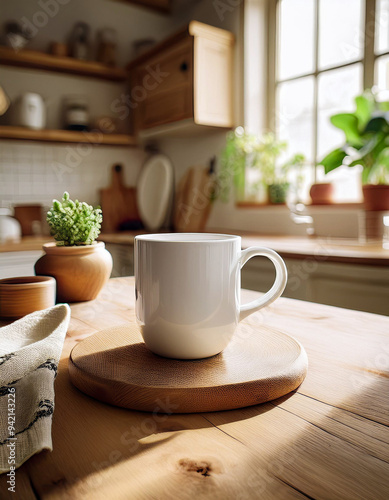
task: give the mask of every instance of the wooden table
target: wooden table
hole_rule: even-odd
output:
[[[263,322],[293,335],[305,346],[310,364],[307,377],[296,393],[272,402],[238,410],[203,414],[167,415],[136,412],[109,406],[84,395],[71,385],[67,371],[68,355],[75,344],[98,330],[134,320],[134,278],[118,278],[110,281],[96,301],[72,305],[72,319],[63,351],[56,383],[56,404],[52,429],[54,449],[52,453],[45,451],[27,461],[16,473],[16,495],[6,493],[6,475],[0,477],[0,498],[96,500],[179,499],[313,499],[387,500],[389,494],[389,318],[288,299],[280,299],[270,307],[249,317],[245,321],[260,326]],[[244,291],[245,300],[258,294]],[[170,401],[164,401],[167,411]]]

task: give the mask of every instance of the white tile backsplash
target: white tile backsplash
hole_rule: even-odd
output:
[[[121,163],[124,168],[124,175],[126,186],[135,185],[140,168],[145,158],[143,151],[136,148],[95,146],[78,144],[70,145],[64,145],[38,144],[26,142],[0,141],[0,207],[6,207],[21,203],[40,203],[46,206],[50,205],[53,198],[59,198],[66,189],[73,199],[77,198],[95,205],[99,203],[99,189],[108,186],[110,182],[111,166],[116,163]]]

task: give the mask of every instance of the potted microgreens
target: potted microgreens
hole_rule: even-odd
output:
[[[321,160],[320,165],[323,165],[326,174],[343,165],[350,167],[360,165],[362,169],[362,188],[364,197],[365,209],[370,210],[389,210],[389,102],[379,102],[371,91],[367,90],[361,95],[355,98],[355,111],[351,113],[342,113],[331,116],[331,123],[345,133],[345,143],[329,153]]]
[[[102,209],[92,207],[85,202],[73,201],[69,198],[69,194],[65,192],[61,201],[53,200],[53,205],[47,214],[47,220],[56,243],[48,243],[43,245],[44,255],[35,263],[35,274],[53,276],[57,282],[57,300],[61,302],[77,302],[91,300],[96,298],[101,289],[108,279],[112,270],[112,259],[103,242],[96,242],[102,223]]]

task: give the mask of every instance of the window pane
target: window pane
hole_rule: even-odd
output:
[[[353,61],[362,58],[364,39],[362,25],[362,8],[364,4],[364,0],[323,0],[319,2],[319,68],[321,69]]]
[[[379,94],[378,98],[380,101],[385,100],[389,100],[389,56],[383,56],[378,58],[377,59],[375,65],[375,83],[378,88]]]
[[[343,132],[333,126],[330,121],[330,116],[336,113],[352,111],[355,108],[354,99],[358,94],[362,92],[362,64],[356,64],[348,67],[333,70],[323,73],[318,76],[318,141],[317,146],[318,162],[322,159],[325,154],[339,145],[344,141],[344,136]]]
[[[278,56],[278,79],[285,79],[314,71],[314,6],[315,0],[281,0],[279,3],[279,17],[278,40],[279,47]]]
[[[280,139],[288,141],[289,146],[288,151],[289,156],[295,153],[303,153],[309,162],[313,160],[313,117],[314,95],[314,78],[310,76],[289,82],[285,82],[278,85],[277,90],[277,106],[276,121],[277,135]]]
[[[389,0],[377,0],[376,5],[376,26],[375,49],[375,53],[381,53],[389,50]]]
[[[352,111],[355,109],[355,105],[354,98],[363,91],[362,78],[362,64],[356,64],[345,68],[337,69],[320,74],[318,78],[318,162],[324,157],[324,155],[338,146],[344,143],[345,138],[343,132],[334,127],[330,121],[330,116],[336,113]],[[319,167],[317,173],[317,179],[320,181],[332,182],[335,186],[334,201],[341,202],[361,201],[360,177],[361,173],[358,167],[351,169],[347,167],[341,167],[331,172],[328,176],[324,176],[323,168]]]
[[[322,167],[318,167],[316,180],[319,182],[331,182],[334,186],[333,202],[337,203],[358,202],[362,202],[361,177],[362,169],[359,165],[351,168],[346,166],[342,166],[330,172],[328,175],[324,175],[324,170]]]

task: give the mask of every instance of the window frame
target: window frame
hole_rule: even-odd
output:
[[[376,19],[376,0],[365,0],[364,16],[362,25],[364,29],[364,37],[362,57],[353,61],[324,68],[319,70],[318,65],[319,31],[319,12],[320,2],[326,0],[314,0],[315,23],[314,42],[314,70],[310,72],[294,77],[282,79],[277,78],[278,27],[279,25],[279,4],[281,0],[269,0],[267,10],[268,32],[267,40],[268,44],[268,72],[267,87],[268,103],[266,119],[268,130],[274,129],[277,105],[276,104],[277,86],[283,82],[294,81],[309,76],[314,76],[314,120],[312,132],[313,136],[314,179],[315,183],[317,179],[317,170],[316,166],[318,139],[318,87],[319,75],[335,69],[347,67],[358,63],[362,64],[363,80],[363,89],[374,87],[376,60],[381,57],[389,54],[389,50],[378,54],[375,51]]]

